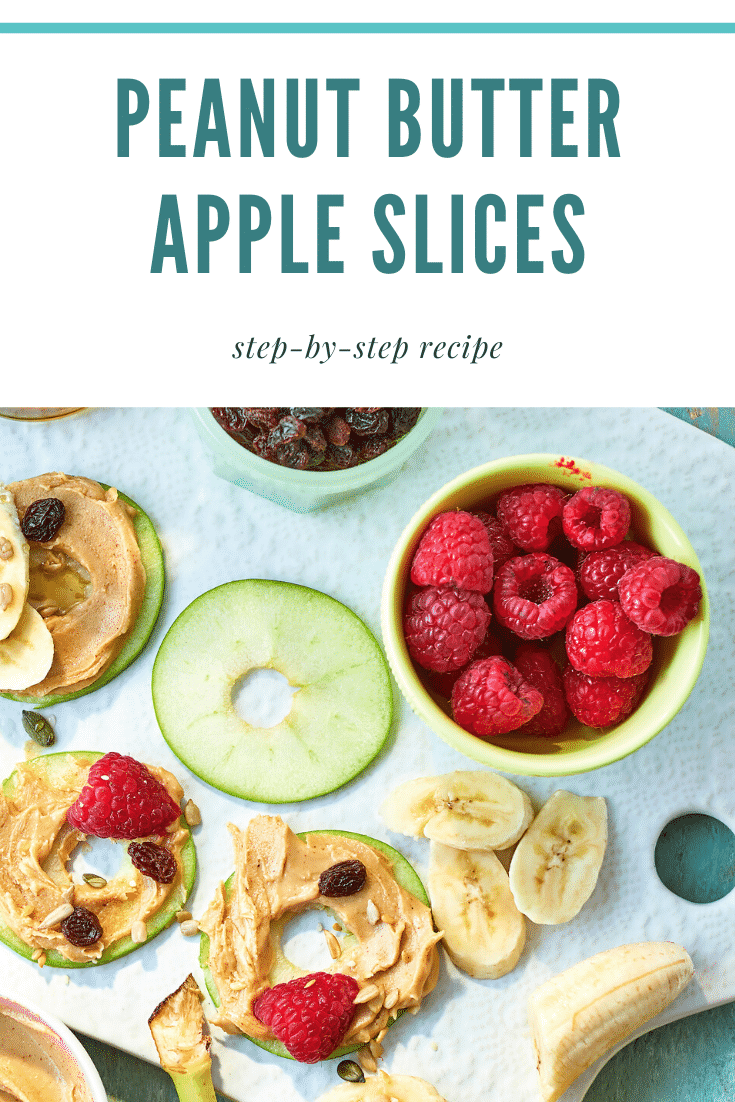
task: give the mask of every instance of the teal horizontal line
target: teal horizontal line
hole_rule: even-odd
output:
[[[735,23],[649,23],[639,22],[617,23],[481,23],[338,23],[334,22],[314,23],[231,22],[221,23],[90,23],[0,23],[0,33],[7,34],[730,34],[735,33]]]

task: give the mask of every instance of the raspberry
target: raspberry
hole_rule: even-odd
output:
[[[652,661],[652,637],[630,621],[619,603],[606,600],[600,600],[589,604],[577,611],[569,622],[566,629],[566,647],[569,660],[573,667],[581,672],[597,677],[601,676],[632,677],[643,673]]]
[[[459,669],[442,673],[427,671],[425,677],[425,681],[430,690],[449,701],[454,684],[459,676],[467,669],[470,663],[489,657],[502,654],[502,647],[496,636],[488,629],[483,639],[473,654],[469,662]]]
[[[525,680],[519,672],[505,659],[497,656],[473,662],[457,680],[452,690],[451,703],[454,720],[464,729],[482,737],[506,734],[522,726],[542,709],[543,695]]]
[[[579,570],[579,581],[585,596],[591,600],[607,599],[616,601],[620,599],[618,592],[618,582],[624,573],[640,562],[654,556],[654,552],[633,541],[625,541],[615,547],[585,554],[580,552],[583,557]]]
[[[412,658],[422,667],[441,673],[459,669],[467,663],[485,635],[491,615],[483,596],[477,592],[458,590],[451,587],[439,588],[431,586],[417,591],[410,598],[404,616],[404,629],[405,641]]]
[[[648,671],[633,677],[619,678],[614,676],[592,677],[568,666],[562,675],[565,694],[570,709],[579,722],[590,728],[601,729],[619,723],[626,718],[636,707],[648,680]]]
[[[627,616],[642,629],[658,636],[669,636],[679,633],[696,615],[702,595],[699,576],[693,569],[672,559],[661,556],[655,556],[634,566],[623,575],[618,584],[621,604]]]
[[[143,764],[130,757],[111,752],[105,755],[91,766],[86,783],[77,799],[67,811],[67,821],[83,833],[105,838],[133,839],[161,833],[181,815],[181,809],[165,788]]]
[[[266,990],[254,1001],[253,1012],[285,1046],[294,1059],[306,1063],[315,1063],[330,1056],[333,1051],[341,1045],[355,1011],[354,1001],[360,986],[353,977],[338,973],[316,972],[275,986]]]
[[[434,517],[422,536],[413,560],[411,570],[411,580],[418,586],[454,586],[460,589],[476,591],[483,594],[489,592],[493,579],[493,559],[488,534],[482,522],[475,516],[463,511],[441,513]]]
[[[569,496],[558,487],[550,484],[529,484],[511,488],[502,492],[498,498],[496,508],[497,517],[505,526],[514,544],[523,550],[546,550],[554,537],[561,531],[562,509]]]
[[[505,524],[487,512],[479,512],[474,514],[481,520],[488,534],[493,555],[495,573],[511,558],[518,554],[518,548],[513,544]]]
[[[545,638],[564,627],[577,606],[577,588],[573,571],[553,557],[540,552],[512,558],[501,568],[493,590],[493,609],[498,621],[525,640]]]
[[[515,666],[526,681],[540,691],[543,697],[543,707],[523,728],[524,733],[539,735],[545,737],[555,737],[563,732],[569,719],[569,712],[565,696],[560,669],[548,651],[529,644],[522,644],[518,649],[515,658]]]
[[[564,534],[573,546],[588,551],[598,550],[616,545],[624,539],[630,525],[630,504],[625,496],[613,489],[590,486],[579,490],[564,506],[562,520]]]

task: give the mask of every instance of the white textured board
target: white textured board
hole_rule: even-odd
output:
[[[526,1014],[527,996],[541,981],[583,958],[623,942],[661,938],[681,941],[693,956],[697,975],[687,991],[657,1023],[735,998],[735,953],[732,948],[735,893],[711,905],[693,905],[672,895],[657,878],[652,853],[662,826],[682,811],[713,814],[735,830],[733,730],[735,710],[733,449],[656,409],[447,409],[437,430],[391,486],[322,513],[299,516],[214,477],[186,409],[97,409],[66,421],[38,424],[0,421],[0,482],[53,470],[86,475],[117,486],[145,508],[160,531],[169,577],[162,614],[147,649],[123,675],[94,693],[54,708],[59,749],[119,750],[173,769],[202,811],[203,823],[195,832],[200,865],[190,909],[198,917],[233,864],[226,822],[242,824],[255,812],[275,809],[297,830],[345,827],[395,844],[425,876],[429,843],[389,834],[376,813],[385,792],[404,779],[473,765],[438,739],[396,694],[396,720],[387,747],[361,777],[327,797],[269,809],[228,797],[200,782],[174,759],[157,728],[150,697],[150,668],[164,633],[183,608],[202,591],[235,578],[258,577],[296,582],[322,590],[351,606],[378,635],[381,585],[392,546],[417,508],[441,485],[478,463],[517,453],[556,452],[602,462],[641,482],[671,511],[687,533],[703,565],[712,605],[711,641],[699,681],[681,712],[652,742],[625,760],[597,771],[561,780],[519,779],[539,803],[557,787],[608,798],[610,844],[596,892],[576,920],[558,928],[529,926],[528,943],[516,971],[497,981],[470,980],[445,961],[439,983],[417,1016],[404,1015],[385,1037],[385,1068],[426,1077],[451,1102],[537,1102],[537,1085]],[[0,965],[6,986],[44,1005],[74,1028],[155,1061],[146,1020],[156,1004],[197,967],[197,943],[173,928],[120,962],[85,970],[41,970],[0,945]],[[333,1061],[309,1068],[268,1054],[243,1039],[226,1039],[215,1030],[215,1079],[219,1089],[241,1102],[312,1102],[338,1081]],[[5,777],[23,756],[21,705],[0,699],[0,771]],[[581,1098],[591,1075],[565,1095],[567,1102]]]

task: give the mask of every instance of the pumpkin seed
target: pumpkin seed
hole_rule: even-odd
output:
[[[47,719],[37,712],[24,710],[22,712],[22,721],[24,729],[28,735],[43,747],[49,747],[55,743],[55,734],[53,728]]]
[[[342,1060],[337,1067],[337,1073],[344,1081],[355,1083],[361,1083],[365,1082],[365,1077],[362,1069],[358,1063],[353,1060]]]

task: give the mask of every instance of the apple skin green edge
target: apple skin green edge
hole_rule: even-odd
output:
[[[146,922],[146,943],[133,942],[129,936],[122,938],[107,948],[99,959],[86,962],[71,961],[55,950],[46,950],[46,965],[67,969],[95,967],[114,960],[140,948],[172,923],[177,912],[181,910],[193,886],[196,873],[196,854],[190,828],[182,814],[178,824],[190,834],[182,850],[183,875],[181,884],[161,909]],[[56,769],[63,769],[64,761],[70,759],[89,761],[90,766],[103,755],[101,751],[71,751],[40,755],[33,759],[33,763],[52,772]],[[31,960],[34,948],[21,940],[15,933],[0,920],[0,941],[26,959]],[[15,772],[2,782],[3,795],[12,796]],[[130,860],[126,853],[124,863]]]
[[[146,582],[140,612],[115,659],[96,681],[84,688],[70,693],[53,694],[34,699],[25,694],[11,693],[0,693],[2,697],[41,709],[81,697],[98,689],[112,680],[125,670],[140,654],[148,640],[156,623],[162,604],[165,580],[165,571],[162,547],[152,521],[136,502],[118,490],[119,498],[136,510],[133,522],[146,576]],[[105,491],[110,488],[107,484],[99,483]]]
[[[265,803],[294,803],[326,794],[353,780],[378,755],[389,735],[393,714],[393,692],[387,661],[375,636],[355,612],[328,594],[296,583],[264,579],[239,579],[222,584],[199,595],[181,612],[166,633],[154,661],[152,676],[153,707],[164,739],[187,768],[213,787],[244,799]],[[238,714],[231,695],[237,683],[252,670],[267,668],[280,672],[295,691],[290,711],[279,723],[267,728],[254,727]]]
[[[312,834],[333,835],[355,839],[371,846],[386,856],[391,861],[395,877],[400,886],[407,890],[428,907],[430,906],[429,898],[421,881],[413,868],[403,855],[384,842],[357,833],[341,830],[312,830],[297,835],[303,840]],[[203,971],[206,987],[215,1006],[219,1007],[220,1003],[219,994],[209,968],[210,938],[202,932],[200,942],[199,963]],[[273,1054],[291,1060],[295,1059],[279,1040],[262,1040],[243,1034],[249,1041]],[[336,1049],[327,1059],[335,1059],[360,1049],[363,1044],[354,1044]],[[225,890],[229,894],[234,872],[225,883]],[[405,1010],[399,1010],[395,1020],[404,1014]]]

